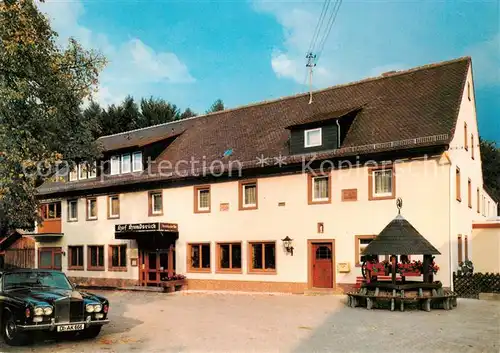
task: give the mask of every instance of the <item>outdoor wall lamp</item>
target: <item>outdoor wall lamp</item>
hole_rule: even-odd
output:
[[[284,249],[293,256],[293,252],[294,248],[292,245],[293,239],[289,238],[289,236],[286,236],[283,240],[282,238]]]

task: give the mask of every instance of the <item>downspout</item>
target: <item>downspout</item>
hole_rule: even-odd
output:
[[[340,130],[340,126],[339,121],[340,120],[336,119],[336,123],[338,128],[338,143],[337,148],[340,148],[341,141]]]
[[[448,264],[450,272],[449,276],[450,284],[450,288],[452,292],[454,289],[453,280],[452,257],[452,233],[451,235],[452,229],[452,182],[453,178],[452,171],[452,165],[451,160],[450,158],[449,171],[449,198],[448,196],[449,204],[449,218],[448,216],[449,222],[449,249]]]

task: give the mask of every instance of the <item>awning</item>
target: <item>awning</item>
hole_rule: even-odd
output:
[[[30,233],[32,234],[27,233],[23,235],[29,236],[35,239],[35,241],[40,242],[46,242],[55,241],[61,238],[64,234],[65,233]]]
[[[169,244],[173,244],[178,238],[178,225],[174,223],[167,223],[155,222],[153,223],[121,224],[115,225],[115,239],[130,240],[137,240],[137,242],[145,247],[159,247],[157,248],[165,247]]]

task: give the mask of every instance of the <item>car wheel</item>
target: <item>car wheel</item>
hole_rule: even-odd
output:
[[[102,326],[90,326],[82,332],[82,337],[85,338],[90,339],[94,338],[98,336],[101,330]]]
[[[7,313],[4,317],[5,319],[2,328],[2,334],[4,338],[5,343],[12,346],[19,346],[26,345],[32,343],[32,335],[27,333],[18,331],[14,318],[11,313]]]

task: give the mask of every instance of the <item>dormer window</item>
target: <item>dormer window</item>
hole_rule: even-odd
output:
[[[123,174],[134,172],[138,172],[143,170],[143,160],[141,150],[136,152],[128,153],[123,153],[125,154],[111,156],[110,161],[110,175],[114,175]]]
[[[121,173],[130,173],[131,169],[131,155],[129,154],[124,154],[122,155],[121,156]]]
[[[142,152],[134,152],[132,155],[132,171],[135,172],[142,171],[143,169],[143,163],[142,156]]]
[[[89,179],[96,178],[96,162],[93,162],[91,166],[86,162],[82,162],[72,168],[69,174],[69,181],[73,181]]]
[[[120,173],[120,160],[118,156],[112,156],[110,160],[111,167],[110,174],[112,175],[116,175]]]
[[[85,179],[87,179],[87,168],[86,164],[79,164],[78,166],[79,178],[80,180]]]
[[[72,168],[69,175],[69,181],[74,181],[78,180],[78,170],[77,166],[76,166]]]
[[[320,128],[316,128],[314,129],[305,130],[304,133],[304,146],[305,148],[321,146],[322,144],[322,129]]]

